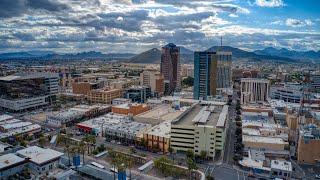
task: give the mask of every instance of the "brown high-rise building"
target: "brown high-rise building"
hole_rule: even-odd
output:
[[[165,95],[169,95],[173,93],[175,91],[180,91],[181,89],[181,74],[180,53],[180,48],[175,45],[176,44],[170,43],[163,47],[162,46],[161,65],[161,73],[162,73],[164,77],[165,87]]]

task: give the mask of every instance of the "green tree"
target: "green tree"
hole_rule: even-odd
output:
[[[171,146],[170,146],[168,149],[169,152],[171,157],[172,157],[172,158],[173,163],[175,158],[174,155],[175,157],[174,150]]]
[[[79,151],[82,155],[83,166],[85,163],[85,155],[86,145],[84,141],[82,140],[79,144],[78,146],[79,150]]]
[[[40,137],[38,142],[40,146],[40,147],[44,147],[45,143],[46,143],[46,139],[44,137]]]
[[[202,150],[201,152],[200,150],[200,158],[203,160],[205,160],[207,156],[207,152]]]
[[[194,159],[188,158],[187,157],[186,162],[189,172],[189,176],[191,180],[192,178],[192,171],[195,169],[197,169],[196,163],[195,163]]]
[[[206,178],[206,180],[213,180],[216,179],[212,176],[211,175],[207,175]]]
[[[171,175],[172,173],[172,168],[173,162],[166,157],[165,156],[161,156],[161,157],[155,160],[154,163],[155,168],[157,169],[163,174],[167,176],[167,175]]]
[[[186,87],[188,87],[193,86],[194,82],[194,78],[189,76],[188,77],[182,80],[182,85]]]
[[[193,150],[189,150],[191,149],[187,150],[186,154],[187,158],[189,158],[194,159],[195,157]]]
[[[71,166],[70,153],[71,148],[69,144],[66,144],[64,149],[64,153],[65,151],[67,153],[69,166]]]
[[[21,141],[20,142],[20,146],[26,147],[27,145],[25,141],[23,140]]]

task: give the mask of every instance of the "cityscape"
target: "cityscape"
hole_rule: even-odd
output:
[[[171,0],[84,0],[80,1],[66,0],[1,0],[0,6],[0,180],[7,180],[52,180],[173,180],[177,179],[194,180],[301,180],[320,179],[320,2],[312,0],[306,2],[291,0]]]

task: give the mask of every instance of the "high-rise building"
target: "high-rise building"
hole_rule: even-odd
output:
[[[208,96],[212,96],[216,95],[217,89],[220,88],[229,88],[231,85],[231,64],[232,52],[213,52],[205,51],[203,52],[195,52],[194,57],[194,99],[207,99]]]
[[[169,95],[173,93],[175,91],[180,91],[181,87],[181,74],[180,53],[180,48],[175,45],[176,44],[170,43],[163,47],[162,46],[161,65],[160,69],[164,77],[165,87],[165,95]]]
[[[152,91],[153,95],[157,97],[162,95],[164,91],[164,78],[162,74],[159,71],[155,70],[144,70],[140,75],[140,85],[146,86],[150,86]]]
[[[241,81],[241,104],[254,103],[267,101],[267,100],[269,97],[269,84],[270,84],[269,80],[265,79],[253,78],[242,78]]]
[[[57,73],[19,73],[14,75],[3,77],[0,78],[0,107],[12,111],[19,111],[42,106],[50,104],[51,102],[55,101],[59,86],[59,77]]]

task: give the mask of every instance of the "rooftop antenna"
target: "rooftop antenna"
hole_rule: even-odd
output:
[[[220,38],[220,47],[218,51],[222,51],[222,35]]]

